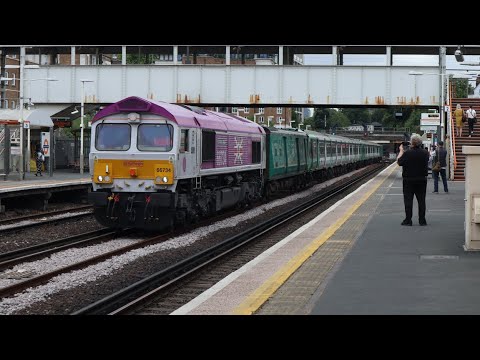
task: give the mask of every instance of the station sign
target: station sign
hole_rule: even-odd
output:
[[[26,120],[23,122],[23,128],[25,129],[29,129],[30,127],[30,121]]]
[[[49,157],[51,149],[50,148],[50,132],[41,132],[41,146],[45,157]]]
[[[438,125],[434,126],[426,125],[422,126],[420,126],[420,130],[427,132],[436,132],[437,130]]]

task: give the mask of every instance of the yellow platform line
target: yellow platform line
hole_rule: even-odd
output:
[[[243,315],[251,315],[261,307],[301,265],[323,244],[342,226],[363,203],[371,196],[399,166],[394,166],[392,170],[375,186],[365,195],[353,205],[348,210],[345,214],[316,238],[293,258],[268,279],[242,302],[238,307],[233,310],[232,314]]]

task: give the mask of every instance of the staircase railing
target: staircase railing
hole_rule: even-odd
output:
[[[451,81],[450,85],[449,94],[450,114],[449,125],[450,139],[451,137],[450,146],[450,165],[449,163],[450,169],[450,179],[454,179],[455,174],[455,170],[457,166],[455,141],[456,141],[455,134],[456,136],[456,131],[451,130],[456,128],[454,127],[457,125],[452,122],[456,120],[453,111],[455,105],[452,101],[452,95],[454,92],[454,85]]]
[[[455,141],[455,134],[453,121],[455,121],[455,117],[451,115],[451,111],[449,115],[449,122],[448,120],[449,127],[448,129],[450,136],[451,141],[449,143],[450,148],[448,150],[451,155],[449,159],[450,179],[453,180],[456,166],[456,162]]]

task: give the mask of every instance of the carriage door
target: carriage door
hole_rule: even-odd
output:
[[[300,167],[301,157],[302,156],[300,152],[299,142],[299,138],[295,138],[295,143],[297,162],[297,171],[300,171]]]
[[[180,129],[180,139],[178,163],[177,169],[179,178],[183,178],[198,174],[197,146],[196,131],[195,129]]]

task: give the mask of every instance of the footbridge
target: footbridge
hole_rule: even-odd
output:
[[[0,45],[0,67],[4,75],[11,74],[15,71],[8,68],[19,68],[19,74],[20,96],[38,104],[102,103],[111,103],[132,95],[174,103],[186,103],[208,106],[224,106],[233,105],[258,107],[267,106],[326,106],[331,107],[356,106],[377,107],[405,105],[420,106],[441,106],[446,92],[445,59],[456,52],[458,45],[392,46],[322,46],[242,46],[238,45],[210,46],[188,46],[184,45],[150,46],[26,46],[11,47]],[[434,55],[438,57],[438,66],[401,66],[397,59],[404,55]],[[385,65],[346,64],[344,58],[350,55],[363,55],[380,56]],[[323,65],[305,65],[307,55],[323,56]],[[480,46],[469,46],[470,53],[480,52]],[[28,81],[36,79],[55,79],[59,81]],[[18,63],[6,64],[5,56]],[[5,83],[1,82],[1,87],[5,88]],[[82,99],[82,86],[85,94]]]

